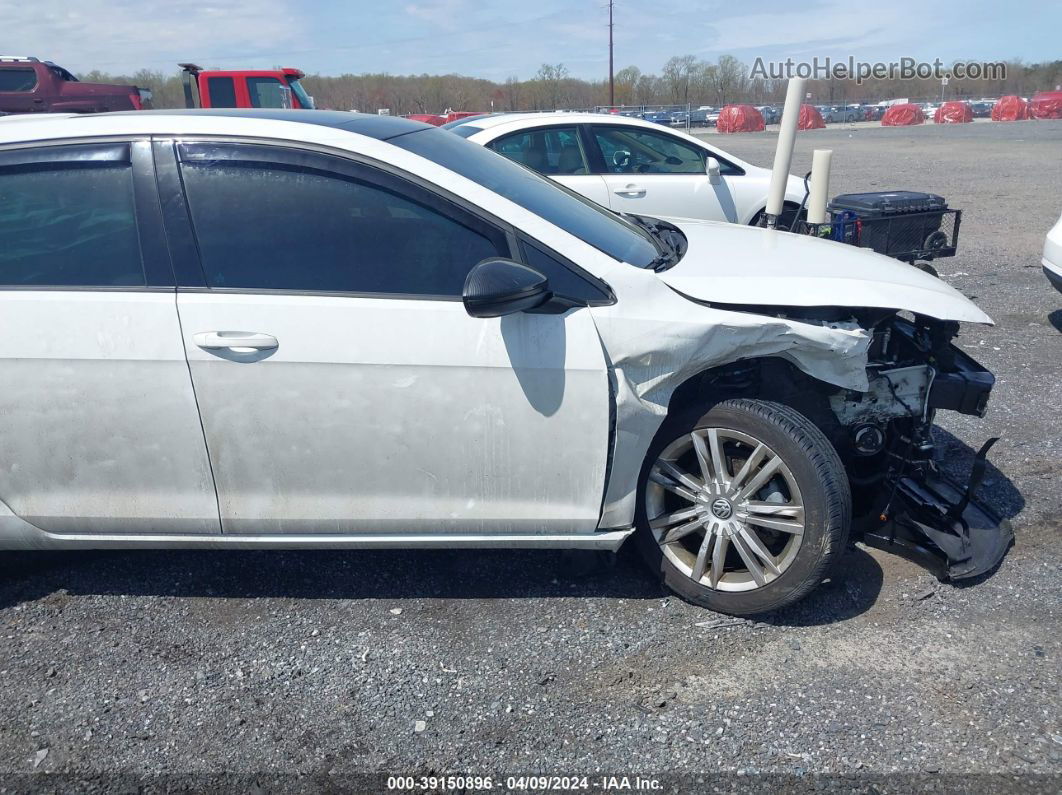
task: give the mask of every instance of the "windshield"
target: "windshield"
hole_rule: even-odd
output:
[[[289,86],[298,99],[301,106],[307,109],[314,109],[315,106],[312,97],[310,97],[301,84],[298,78],[288,76],[287,79]]]
[[[630,222],[571,191],[492,151],[454,135],[440,128],[405,134],[389,139],[389,143],[435,162],[516,203],[616,259],[640,267],[655,267],[664,250],[649,233]]]

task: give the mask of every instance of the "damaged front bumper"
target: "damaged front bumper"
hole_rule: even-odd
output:
[[[969,482],[964,488],[931,466],[925,466],[917,473],[901,477],[893,483],[893,499],[874,526],[865,531],[863,540],[867,545],[905,557],[928,569],[942,581],[951,581],[975,577],[993,570],[1005,555],[1014,540],[1011,525],[975,496],[984,474],[987,452],[997,439],[991,439],[977,452]]]

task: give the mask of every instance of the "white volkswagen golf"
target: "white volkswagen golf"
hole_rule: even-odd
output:
[[[771,170],[757,167],[685,133],[655,123],[616,114],[532,113],[491,115],[467,118],[445,125],[447,129],[537,171],[616,212],[665,217],[758,224],[765,213]],[[789,177],[781,223],[788,228],[804,198],[803,180]]]
[[[971,576],[995,565],[1009,544],[1009,532],[934,470],[929,426],[937,408],[983,414],[993,378],[950,343],[960,321],[991,323],[975,305],[938,279],[870,252],[814,239],[725,224],[671,224],[641,217],[623,218],[451,132],[400,119],[318,111],[162,111],[4,119],[0,128],[0,548],[119,547],[570,547],[615,550],[632,534],[657,574],[684,597],[717,610],[751,614],[785,605],[813,589],[842,552],[852,527],[866,540],[922,559],[943,577]]]

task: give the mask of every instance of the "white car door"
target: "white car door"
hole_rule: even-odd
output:
[[[608,378],[602,349],[587,307],[556,314],[523,314],[480,320],[467,315],[459,297],[468,270],[484,258],[509,255],[514,236],[432,190],[352,160],[280,147],[202,143],[177,145],[205,285],[179,287],[179,313],[217,485],[223,532],[390,535],[572,534],[594,532],[604,487],[609,428]]]
[[[63,534],[200,534],[220,532],[216,497],[179,329],[172,270],[165,245],[148,141],[19,148],[0,153],[0,503],[44,531]]]
[[[608,190],[604,179],[601,175],[593,173],[584,142],[576,125],[557,126],[526,129],[503,135],[487,143],[487,147],[560,183],[605,207],[609,206]]]
[[[592,141],[599,149],[604,171],[603,176],[608,196],[608,206],[618,212],[646,215],[737,222],[740,215],[727,174],[713,185],[706,173],[707,151],[665,131],[626,125],[592,124],[590,128]]]

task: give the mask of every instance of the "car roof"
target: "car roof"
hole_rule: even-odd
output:
[[[648,127],[654,129],[660,126],[617,113],[563,112],[531,112],[529,113],[501,113],[469,118],[466,123],[482,130],[518,122],[537,126],[543,123],[556,121],[575,124],[610,121]]]
[[[226,133],[227,121],[242,122],[239,126],[245,130],[247,121],[260,125],[263,132],[292,123],[332,128],[383,141],[408,133],[435,128],[429,125],[399,117],[352,113],[342,111],[267,109],[219,109],[209,108],[113,112],[93,114],[30,114],[5,117],[0,121],[0,142],[46,138],[65,138],[83,135],[109,135],[158,131],[179,133],[184,123],[192,121],[217,120],[217,132]],[[11,123],[16,119],[34,122],[17,125]]]
[[[476,130],[470,137],[476,140],[483,140],[477,136],[486,131],[492,131],[491,140],[504,132],[517,131],[524,128],[532,128],[546,126],[552,124],[588,124],[592,123],[628,126],[652,130],[661,130],[661,125],[645,119],[610,113],[568,112],[537,112],[533,113],[514,113],[496,114],[470,119],[467,126]],[[662,116],[669,113],[657,112]]]

